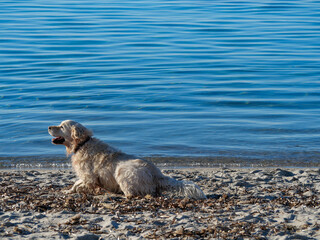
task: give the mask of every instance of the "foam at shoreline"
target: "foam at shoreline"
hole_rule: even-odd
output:
[[[192,168],[207,167],[212,168],[217,167],[242,168],[286,167],[298,167],[309,168],[320,167],[320,162],[316,159],[277,159],[265,159],[238,157],[224,157],[220,156],[210,157],[187,157],[189,156],[181,157],[146,156],[141,158],[150,160],[159,167],[164,168]],[[0,169],[19,169],[23,170],[38,169],[53,169],[57,170],[62,169],[70,169],[71,167],[70,159],[67,156],[35,156],[13,157],[0,157]]]

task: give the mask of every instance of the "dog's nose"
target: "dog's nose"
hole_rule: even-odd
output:
[[[53,128],[50,126],[47,128],[50,130]]]

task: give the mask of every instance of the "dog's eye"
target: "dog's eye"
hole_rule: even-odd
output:
[[[61,129],[63,129],[63,126],[60,126]]]

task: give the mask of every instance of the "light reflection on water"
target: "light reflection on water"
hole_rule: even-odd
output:
[[[0,1],[0,53],[1,57],[0,76],[0,164],[22,164],[26,156],[36,159],[35,164],[43,164],[53,157],[64,159],[64,148],[51,145],[47,127],[66,119],[72,119],[80,122],[92,129],[98,137],[128,153],[144,156],[158,156],[166,160],[169,165],[174,163],[173,157],[186,158],[198,158],[197,164],[206,162],[205,158],[211,159],[209,163],[215,164],[221,156],[226,163],[233,158],[253,164],[263,160],[269,163],[289,160],[295,163],[319,163],[318,141],[320,132],[318,127],[320,96],[319,66],[320,46],[320,5],[318,1],[243,1],[142,1],[107,2],[82,0],[66,1]]]

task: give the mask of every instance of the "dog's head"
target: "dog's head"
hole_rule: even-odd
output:
[[[52,143],[57,145],[60,144],[65,145],[67,149],[68,153],[71,153],[77,145],[81,144],[82,142],[86,141],[87,138],[93,136],[92,132],[79,123],[74,121],[69,120],[65,120],[58,126],[49,126],[48,129],[49,134],[55,138],[52,139]]]

